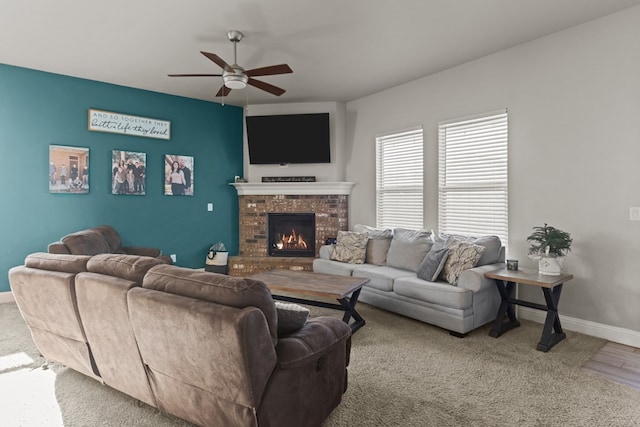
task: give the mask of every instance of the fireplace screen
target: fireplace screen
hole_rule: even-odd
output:
[[[269,213],[268,218],[268,252],[270,256],[297,257],[315,257],[315,213]]]

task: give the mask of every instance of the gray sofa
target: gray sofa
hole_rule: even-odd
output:
[[[431,231],[405,230],[376,230],[370,227],[355,226],[356,232],[367,234],[364,263],[334,260],[340,241],[340,234],[338,238],[338,245],[329,245],[321,247],[319,255],[313,262],[313,271],[321,273],[370,278],[370,283],[362,288],[359,301],[427,323],[446,329],[453,335],[462,336],[473,330],[494,320],[500,303],[500,297],[493,280],[484,278],[484,273],[504,267],[505,250],[497,236],[486,236],[478,238],[440,234],[435,236]],[[451,246],[453,242],[463,242],[484,247],[480,258],[474,266],[461,271],[454,282],[450,284],[440,273],[435,281],[420,279],[420,267],[424,265],[427,253]],[[409,235],[409,241],[395,243],[399,231]],[[377,261],[370,256],[372,252],[376,252]],[[421,243],[414,242],[421,239]]]
[[[340,318],[315,317],[299,325],[298,329],[280,332],[281,316],[264,282],[172,266],[157,258],[120,254],[79,255],[36,253],[26,257],[24,265],[13,267],[9,272],[9,281],[13,294],[38,349],[47,360],[65,365],[162,411],[180,417],[200,426],[319,426],[334,408],[338,406],[347,386],[347,366],[349,362],[351,330]]]

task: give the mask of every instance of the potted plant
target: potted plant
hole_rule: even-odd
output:
[[[566,254],[571,250],[572,239],[569,233],[548,225],[545,222],[544,226],[533,227],[534,232],[526,240],[530,242],[529,257],[533,259],[538,259],[539,263],[539,273],[547,275],[560,275]]]

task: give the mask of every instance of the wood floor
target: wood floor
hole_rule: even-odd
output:
[[[583,365],[583,369],[597,375],[602,376],[616,382],[626,384],[632,387],[640,390],[640,349],[616,343],[609,342],[587,362]]]

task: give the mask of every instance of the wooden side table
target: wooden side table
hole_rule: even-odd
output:
[[[546,352],[559,342],[567,337],[562,329],[558,313],[558,306],[563,284],[572,279],[574,275],[564,274],[558,276],[540,275],[536,270],[522,269],[514,271],[505,268],[485,273],[486,278],[494,279],[501,297],[501,304],[493,327],[488,335],[496,338],[508,331],[521,325],[515,316],[514,305],[518,305],[541,310],[547,312],[541,339],[537,346],[537,350]],[[517,283],[541,287],[547,306],[514,298],[515,284]]]

